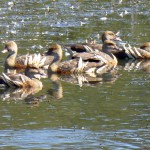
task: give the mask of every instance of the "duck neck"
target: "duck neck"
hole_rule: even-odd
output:
[[[118,61],[116,57],[110,52],[112,50],[110,48],[104,45],[103,46],[102,51],[111,57],[114,63],[115,63],[115,67],[117,65]]]
[[[47,71],[51,74],[52,73],[56,73],[58,69],[58,63],[60,62],[55,62],[49,65],[49,70]]]
[[[50,65],[54,63],[57,63],[61,61],[62,59],[62,50],[61,52],[59,51],[57,52],[51,52],[50,55],[54,57],[53,60]]]
[[[14,67],[15,66],[15,62],[17,54],[16,52],[11,52],[13,53],[10,53],[7,57],[5,61],[5,67]]]
[[[62,59],[62,54],[58,53],[53,52],[55,53],[53,54],[54,58],[53,63],[56,62],[56,63],[61,61]]]
[[[58,65],[62,59],[63,55],[62,49],[60,48],[56,50],[51,52],[51,55],[54,57],[53,60],[49,65],[49,71],[47,72],[52,73],[56,73],[58,69]]]
[[[59,79],[58,75],[53,73],[54,74],[50,74],[50,78],[52,82],[52,93],[51,91],[52,96],[53,96],[58,99],[62,98],[63,96],[63,88]]]
[[[103,44],[102,51],[107,54],[111,57],[113,58],[114,56],[110,51],[110,49],[104,45]]]
[[[107,41],[107,39],[103,34],[102,37],[102,42],[103,44],[106,39]]]

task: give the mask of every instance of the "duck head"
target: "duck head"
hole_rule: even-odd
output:
[[[109,40],[118,41],[123,41],[118,37],[117,36],[114,32],[110,31],[105,31],[102,35],[102,42],[104,43],[105,40]]]
[[[52,45],[48,48],[47,55],[49,55],[53,53],[58,53],[56,54],[62,55],[62,49],[60,45],[58,44],[54,44]]]
[[[17,53],[18,48],[16,43],[14,41],[10,41],[6,43],[5,46],[5,47],[2,51],[2,53],[7,53],[5,52],[13,53]]]
[[[53,44],[55,45],[50,46],[47,53],[45,54],[48,55],[54,56],[54,59],[52,63],[58,61],[58,62],[62,60],[63,54],[61,46],[58,44]]]
[[[150,52],[150,42],[147,42],[143,43],[143,44],[140,48]]]

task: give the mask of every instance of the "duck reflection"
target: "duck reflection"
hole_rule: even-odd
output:
[[[125,70],[129,70],[127,71],[134,70],[142,70],[148,72],[146,73],[150,73],[150,60],[148,59],[144,60],[144,59],[140,60],[132,60],[125,63],[124,71]]]
[[[49,74],[49,78],[50,78],[52,84],[52,88],[48,90],[48,94],[50,94],[54,99],[59,100],[62,98],[63,98],[63,88],[61,83],[60,78],[57,74]]]
[[[76,84],[80,86],[80,87],[85,86],[94,86],[98,84],[102,84],[107,82],[108,83],[112,83],[116,81],[119,76],[117,69],[109,70],[109,72],[106,68],[103,70],[101,70],[101,75],[100,73],[98,74],[93,73],[91,74],[78,74],[62,75],[60,76],[61,80],[67,82],[74,84]]]
[[[30,95],[25,98],[24,100],[26,104],[32,108],[32,107],[36,107],[40,106],[40,103],[44,101],[47,97],[46,95],[42,94],[42,95],[35,97],[34,95]]]
[[[45,74],[40,70],[36,68],[26,68],[26,69],[23,75],[23,73],[16,73],[16,74],[11,72],[9,73],[2,73],[0,76],[0,80],[1,88],[2,86],[4,91],[3,94],[1,96],[3,100],[22,100],[26,98],[27,96],[36,94],[37,93],[43,88],[43,84],[40,80]]]
[[[9,101],[16,100],[14,101],[19,100],[23,100],[27,97],[31,95],[33,95],[37,93],[42,89],[38,88],[16,88],[10,87],[8,88],[9,87],[1,89],[2,93],[1,91],[2,94],[1,95],[2,100]]]

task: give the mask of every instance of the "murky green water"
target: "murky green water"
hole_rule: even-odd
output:
[[[149,66],[142,69],[138,69],[139,64],[120,60],[118,70],[113,74],[106,74],[98,78],[96,82],[88,83],[86,82],[79,86],[79,81],[84,77],[61,78],[55,81],[50,78],[42,79],[44,86],[42,90],[33,95],[28,95],[20,90],[16,91],[10,89],[0,88],[0,148],[3,149],[103,149],[107,150],[137,149],[143,149],[148,150],[150,147],[150,141],[149,137],[150,133],[150,116],[149,112],[150,82]],[[130,1],[126,0],[119,4],[117,1],[99,0],[88,0],[84,1],[80,0],[69,0],[65,1],[57,0],[50,1],[46,0],[23,0],[5,1],[0,0],[0,49],[3,49],[5,41],[13,40],[16,41],[19,47],[19,54],[24,54],[28,52],[33,53],[39,51],[46,51],[46,46],[50,43],[55,43],[64,44],[81,42],[91,38],[98,40],[99,34],[106,30],[111,30],[115,32],[120,31],[120,36],[124,41],[134,46],[138,46],[147,41],[150,41],[150,2],[146,0],[136,1]],[[7,55],[0,54],[0,70],[3,71],[3,61]]]

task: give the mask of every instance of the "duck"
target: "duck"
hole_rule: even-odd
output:
[[[118,62],[117,58],[115,57],[113,53],[118,52],[123,50],[119,48],[116,44],[116,43],[110,40],[105,40],[102,47],[102,51],[96,52],[89,52],[77,53],[72,56],[72,59],[77,59],[81,57],[84,61],[97,61],[104,60],[102,61],[106,63],[104,64],[109,64],[107,65],[112,64],[114,66],[116,66]]]
[[[42,88],[43,86],[42,82],[36,77],[39,77],[35,75],[34,77],[30,78],[29,77],[25,75],[20,73],[14,74],[10,74],[2,73],[2,75],[0,77],[0,84],[3,84],[8,87],[24,88]]]
[[[34,60],[34,57],[30,56],[31,57],[33,58],[28,59],[27,66],[25,70],[25,71],[24,75],[23,73],[15,73],[9,72],[11,73],[5,73],[3,72],[0,76],[0,84],[5,85],[7,87],[11,87],[20,88],[29,89],[36,88],[41,89],[43,86],[42,82],[40,80],[41,76],[44,76],[43,72],[41,73],[38,69],[40,68],[37,68],[37,64],[34,65],[34,61],[30,62],[32,61],[30,60]],[[33,64],[31,63],[33,62]]]
[[[124,50],[124,52],[127,58],[130,59],[150,59],[150,42],[146,42],[142,44],[139,48],[133,47],[131,45],[125,46],[126,45],[123,46]]]
[[[150,52],[150,42],[147,42],[143,43],[140,47],[140,49],[143,49],[149,52]]]
[[[45,53],[40,56],[42,56],[40,60],[42,63],[43,58],[45,60],[44,65],[41,67],[44,69],[48,69],[49,65],[54,62],[57,61],[57,62],[61,62],[63,57],[63,53],[61,45],[57,44],[52,44],[54,45],[49,46],[48,51]]]
[[[150,59],[136,59],[134,60],[133,59],[129,60],[129,61],[125,63],[124,70],[129,70],[127,71],[135,70],[133,71],[138,70],[142,70],[148,73],[150,73]]]
[[[61,61],[62,57],[62,49],[60,45],[58,44],[53,44],[53,45],[49,47],[47,52],[43,54],[28,54],[20,56],[17,57],[18,50],[18,46],[17,46],[16,42],[12,41],[10,41],[6,43],[5,46],[4,50],[2,50],[2,53],[6,53],[7,51],[9,53],[6,59],[4,64],[5,68],[12,69],[10,68],[20,69],[24,69],[26,68],[28,59],[32,57],[28,57],[31,55],[35,55],[34,57],[34,61],[36,61],[36,59],[40,59],[41,63],[40,62],[40,67],[45,69],[48,68],[50,62],[51,63],[53,60],[55,56],[55,59],[58,59],[58,61]],[[38,57],[35,57],[36,56]]]
[[[12,41],[10,41],[6,43],[5,46],[5,47],[2,51],[2,53],[7,53],[7,52],[9,53],[7,57],[6,58],[4,65],[6,68],[16,68],[25,69],[26,67],[24,64],[24,63],[26,60],[27,55],[22,56],[24,57],[19,56],[21,57],[17,57],[18,50],[18,46],[17,46],[16,42]]]
[[[52,73],[64,74],[79,73],[90,73],[94,72],[98,73],[101,72],[102,69],[106,69],[106,70],[111,68],[115,68],[118,62],[116,58],[111,52],[111,50],[120,50],[113,41],[109,40],[105,40],[104,45],[103,43],[103,48],[102,52],[91,52],[78,53],[72,57],[74,58],[72,59],[61,62],[60,63],[56,61],[51,64],[50,64],[49,68],[49,72]]]
[[[84,43],[74,44],[66,45],[66,48],[69,53],[72,54],[75,52],[79,52],[77,53],[84,52],[99,51],[103,50],[102,49],[102,46],[103,44],[100,44],[95,41],[97,40],[93,40],[93,41],[88,42],[90,41],[88,41]],[[112,31],[104,31],[101,37],[102,41],[102,43],[104,43],[105,40],[119,41],[123,41]]]

